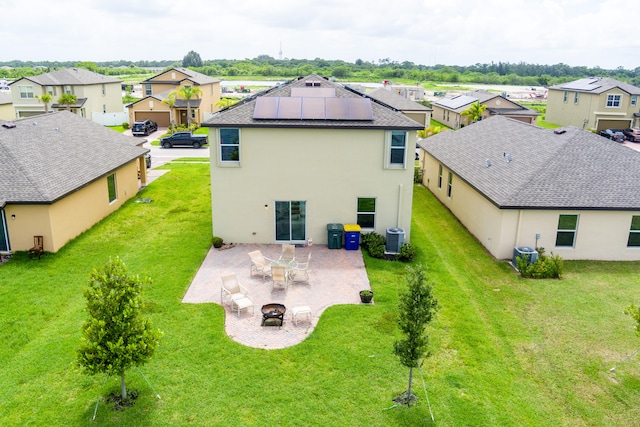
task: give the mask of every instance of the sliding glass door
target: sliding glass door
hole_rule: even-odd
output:
[[[304,242],[306,239],[306,201],[275,201],[275,233],[277,242]]]
[[[8,232],[6,221],[5,212],[3,209],[0,209],[0,252],[8,252],[10,249],[9,243]]]

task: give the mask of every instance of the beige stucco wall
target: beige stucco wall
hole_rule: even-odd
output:
[[[402,113],[408,117],[417,122],[423,125],[425,128],[430,126],[431,112],[432,111],[422,111],[410,112],[406,111]]]
[[[12,251],[19,251],[27,250],[33,246],[33,235],[44,235],[45,252],[57,252],[64,244],[92,226],[100,220],[119,208],[124,202],[137,194],[138,190],[138,180],[137,176],[138,162],[134,160],[116,171],[116,183],[117,199],[109,204],[107,178],[103,177],[83,188],[52,204],[36,205],[14,205],[10,204],[5,207],[9,235]]]
[[[0,120],[13,120],[16,118],[15,114],[15,110],[12,103],[9,103],[5,104],[0,104]]]
[[[548,93],[546,116],[546,121],[565,126],[569,125],[582,128],[600,130],[610,127],[625,128],[630,126],[633,122],[633,114],[639,110],[640,98],[637,106],[630,106],[631,96],[618,88],[614,88],[601,94],[579,93],[577,104],[575,100],[576,91],[567,91],[567,101],[564,102],[564,90],[550,89]],[[607,95],[621,95],[621,107],[606,107]],[[616,122],[618,126],[610,126]]]
[[[640,248],[626,248],[632,215],[640,215],[640,211],[591,211],[499,209],[470,186],[453,174],[452,197],[447,197],[448,169],[443,166],[442,188],[438,188],[438,179],[439,163],[427,153],[424,157],[424,171],[423,184],[440,200],[496,259],[512,259],[514,246],[544,247],[547,254],[554,253],[568,260],[578,259],[601,260],[640,260]],[[555,246],[559,214],[579,214],[577,235],[574,248]],[[536,234],[540,234],[540,238],[536,243]]]
[[[376,197],[376,232],[384,235],[387,227],[400,227],[405,230],[407,243],[410,237],[415,137],[415,131],[408,131],[407,169],[384,169],[386,132],[379,130],[293,129],[257,129],[241,128],[241,167],[220,167],[218,161],[218,129],[211,129],[211,172],[213,233],[228,242],[253,243],[275,243],[274,201],[302,200],[307,202],[307,238],[311,237],[315,243],[327,244],[327,223],[356,224],[357,197]]]
[[[441,107],[434,104],[432,104],[432,118],[437,121],[451,128],[456,129],[460,127],[461,116],[455,112]]]

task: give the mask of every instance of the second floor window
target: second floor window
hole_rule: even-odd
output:
[[[65,85],[63,89],[63,92],[66,94],[73,94],[72,89],[70,85]]]
[[[607,95],[606,107],[616,108],[620,107],[621,101],[621,95]]]
[[[226,128],[222,128],[219,132],[220,136],[220,160],[223,162],[239,162],[239,151],[240,147],[239,134],[239,129]]]
[[[19,86],[20,99],[33,99],[34,97],[33,86]]]
[[[145,96],[149,96],[152,95],[152,85],[148,83],[144,85],[144,90]]]

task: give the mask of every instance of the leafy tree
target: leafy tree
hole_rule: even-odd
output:
[[[70,111],[71,109],[71,105],[72,105],[76,104],[77,100],[76,96],[72,94],[65,93],[60,96],[57,101],[58,104],[67,106],[67,110]]]
[[[74,66],[76,68],[83,68],[97,73],[99,69],[97,65],[93,62],[85,61],[81,62],[77,62]]]
[[[84,292],[87,302],[89,318],[82,327],[83,341],[78,351],[78,362],[88,374],[106,373],[119,375],[121,380],[121,399],[127,399],[127,390],[125,384],[125,371],[131,367],[143,365],[152,357],[159,342],[160,331],[152,329],[150,322],[140,316],[144,306],[141,299],[141,289],[143,285],[150,284],[150,279],[141,280],[138,276],[129,275],[123,262],[117,258],[108,260],[103,269],[93,271],[90,275],[89,286]]]
[[[48,93],[45,93],[40,96],[36,96],[37,99],[44,104],[45,108],[45,113],[49,113],[49,101],[50,103],[52,99],[52,95]]]
[[[198,53],[192,50],[191,49],[185,56],[182,61],[182,66],[186,68],[187,67],[202,67],[203,65],[202,59]]]
[[[189,85],[185,85],[181,87],[181,88],[171,92],[169,95],[174,94],[174,96],[178,96],[186,100],[187,106],[187,113],[188,125],[191,126],[191,99],[195,97],[195,98],[199,98],[200,95],[202,95],[202,91],[200,88]]]
[[[408,387],[406,391],[394,399],[395,402],[410,406],[415,403],[416,397],[412,392],[413,369],[421,366],[421,359],[427,356],[428,336],[425,329],[427,324],[431,321],[438,308],[438,303],[432,293],[432,288],[426,277],[426,271],[419,265],[414,267],[408,265],[405,277],[407,289],[401,292],[398,309],[398,325],[403,334],[403,338],[398,340],[394,344],[394,352],[399,358],[402,365],[409,368],[409,376]]]
[[[626,308],[624,312],[626,314],[632,317],[636,324],[634,329],[635,329],[637,334],[640,335],[640,307],[636,306],[632,304]]]
[[[486,108],[486,105],[482,105],[479,101],[472,104],[468,108],[461,112],[461,115],[467,117],[472,123],[478,121],[482,119],[482,115]]]
[[[445,128],[440,126],[430,126],[422,130],[417,131],[417,136],[420,138],[424,139],[428,137],[432,136],[448,129]]]
[[[221,109],[227,108],[237,103],[237,100],[235,100],[231,98],[221,98],[220,101],[216,102],[215,106]]]

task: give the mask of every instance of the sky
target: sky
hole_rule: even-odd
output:
[[[399,62],[409,61],[421,65],[467,65],[503,62],[578,66],[634,69],[640,66],[640,39],[635,22],[640,14],[640,3],[633,0],[327,0],[318,1],[296,0],[111,0],[0,0],[0,60],[53,61],[180,60],[192,49],[204,60],[223,59],[250,59],[262,55],[285,59],[324,59],[354,62],[358,59],[375,63],[386,59]]]

